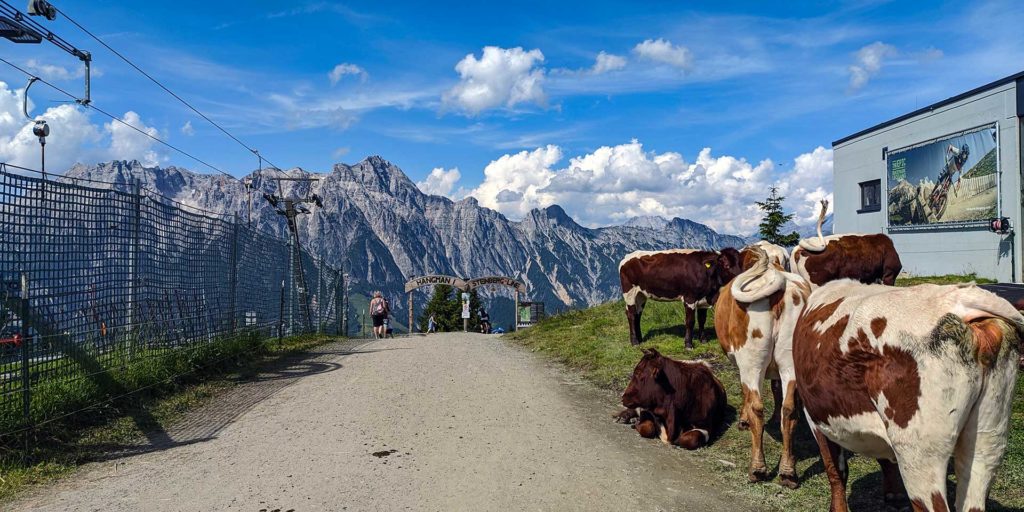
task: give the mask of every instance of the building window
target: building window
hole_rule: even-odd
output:
[[[875,212],[880,211],[881,207],[880,201],[881,191],[881,184],[879,179],[869,181],[860,183],[861,201],[861,207],[858,213]]]

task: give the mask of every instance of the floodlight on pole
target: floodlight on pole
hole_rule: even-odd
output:
[[[50,130],[45,120],[41,119],[37,119],[33,127],[33,134],[38,137],[41,148],[41,170],[44,180],[46,176],[45,159],[45,151],[46,137],[50,134]]]

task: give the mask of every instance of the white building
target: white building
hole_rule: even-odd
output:
[[[1022,228],[1022,118],[1024,114],[1024,71],[880,124],[834,142],[834,233],[886,233],[893,239],[906,271],[918,275],[974,273],[1001,281],[1022,282],[1022,242],[1014,233]],[[1008,218],[1013,230],[1006,235],[990,231],[991,218]]]

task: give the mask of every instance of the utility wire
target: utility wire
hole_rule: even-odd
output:
[[[240,179],[209,163],[143,130],[100,108],[93,103],[90,103],[85,106],[96,111],[121,124],[167,147],[213,170],[240,182]],[[77,100],[76,96],[65,90],[5,59],[0,56],[0,61],[19,71],[29,77],[34,78],[38,81],[71,98]]]
[[[246,144],[219,124],[207,116],[191,104],[141,68],[72,18],[65,12],[54,6],[55,9],[73,24],[147,78],[208,122],[246,149],[260,157],[265,161],[273,168],[279,170],[280,168],[272,163],[264,156],[260,155],[258,151]]]

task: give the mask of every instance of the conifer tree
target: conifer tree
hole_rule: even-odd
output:
[[[762,239],[771,243],[785,247],[790,247],[796,245],[800,238],[798,233],[794,231],[788,234],[779,233],[783,225],[792,220],[794,214],[785,214],[782,205],[785,197],[778,195],[778,187],[772,186],[768,197],[762,202],[755,202],[764,215],[759,225],[759,233]]]
[[[442,332],[455,330],[456,326],[461,330],[461,321],[459,317],[461,313],[458,296],[453,297],[453,286],[440,284],[435,286],[431,297],[419,318],[420,332],[426,332],[430,315],[434,315],[438,331]]]

